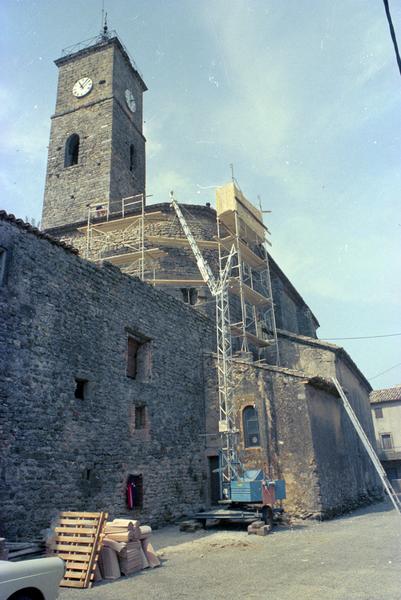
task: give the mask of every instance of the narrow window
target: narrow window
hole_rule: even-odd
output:
[[[392,439],[391,434],[385,433],[386,434],[381,434],[381,439],[382,449],[386,450],[388,449],[392,449],[393,447]]]
[[[87,381],[85,380],[76,378],[75,381],[76,386],[74,396],[75,394],[75,398],[80,399],[85,399],[86,391],[86,387]]]
[[[0,285],[4,284],[6,280],[6,270],[7,250],[4,248],[0,247]]]
[[[136,406],[135,409],[135,430],[145,429],[146,425],[146,407],[144,406]]]
[[[198,290],[195,288],[181,288],[181,292],[183,297],[183,301],[191,305],[195,305],[197,301],[198,297]]]
[[[258,418],[256,410],[253,406],[246,406],[243,411],[243,421],[244,441],[245,447],[256,447],[260,445],[260,436],[259,431]]]
[[[196,288],[190,288],[189,293],[190,303],[191,305],[195,305],[197,301],[198,296],[198,292]]]
[[[69,167],[78,164],[79,151],[80,139],[78,134],[74,134],[70,135],[66,142],[65,147],[65,158],[64,167]]]
[[[135,148],[133,144],[131,144],[130,147],[130,167],[129,167],[131,172],[135,170],[136,166],[136,155]]]
[[[140,345],[139,341],[129,335],[128,340],[127,367],[127,376],[134,379],[137,377],[138,369],[138,352]]]
[[[127,487],[126,491],[127,495],[127,505],[128,509],[139,509],[143,508],[143,479],[142,475],[129,475],[127,479]]]
[[[126,356],[127,360],[126,367],[126,375],[131,378],[143,382],[149,381],[151,374],[151,344],[150,340],[145,338],[140,335],[136,336],[137,335],[128,334],[127,343],[127,352]]]
[[[92,470],[89,468],[85,468],[82,474],[82,478],[86,481],[90,481],[90,480],[92,476]]]
[[[375,408],[374,409],[375,417],[376,419],[383,418],[383,412],[381,407],[377,407]]]
[[[126,358],[127,364],[126,376],[146,384],[150,380],[152,371],[152,349],[151,340],[140,334],[131,333],[130,331],[127,331],[127,349]]]
[[[183,297],[183,301],[186,303],[189,303],[189,288],[181,288],[181,292]]]

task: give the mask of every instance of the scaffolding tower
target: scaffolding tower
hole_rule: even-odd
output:
[[[249,352],[252,347],[256,349],[259,359],[269,357],[269,361],[279,365],[279,353],[267,245],[271,245],[267,237],[269,230],[264,224],[262,212],[250,203],[234,183],[234,181],[216,189],[217,230],[220,272],[224,270],[230,249],[234,243],[236,253],[228,285],[229,292],[238,298],[240,307],[238,320],[231,322],[231,335],[239,339],[239,345],[242,352]]]
[[[121,207],[114,200],[112,204],[114,210],[110,210],[110,202],[88,204],[88,211],[87,224],[77,230],[86,235],[86,246],[85,257],[94,262],[101,262],[105,260],[119,267],[123,272],[141,279],[150,279],[155,276],[155,266],[154,261],[166,254],[162,249],[145,246],[145,199],[143,194],[121,199]],[[161,211],[146,212],[146,221],[160,221],[165,217]]]

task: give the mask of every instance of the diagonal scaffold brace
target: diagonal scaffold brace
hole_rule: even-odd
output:
[[[401,502],[392,486],[382,465],[376,453],[350,404],[338,380],[333,376],[332,380],[336,388],[343,403],[343,405],[350,419],[376,470],[382,482],[383,486],[389,497],[395,509],[401,517]]]

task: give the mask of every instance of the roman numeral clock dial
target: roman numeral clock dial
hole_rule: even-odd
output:
[[[77,81],[76,82],[73,87],[72,92],[75,97],[79,98],[87,95],[91,90],[93,86],[93,83],[91,79],[87,77],[83,77]]]

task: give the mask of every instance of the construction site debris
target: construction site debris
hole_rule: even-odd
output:
[[[199,522],[195,520],[185,520],[187,521],[182,521],[179,526],[180,531],[185,532],[194,532],[198,530],[203,528],[202,524]]]
[[[144,539],[142,542],[142,547],[145,555],[150,567],[154,568],[161,565],[160,561],[156,554],[156,553],[152,545],[148,539]]]
[[[152,533],[152,527],[145,525],[141,526],[139,521],[126,519],[116,519],[106,523],[105,530],[105,535],[99,561],[101,573],[104,579],[116,579],[122,575],[129,575],[140,571],[147,568],[153,568],[161,565],[160,561],[153,547],[148,538]]]
[[[99,560],[99,564],[101,575],[104,579],[112,579],[110,580],[118,579],[121,575],[117,552],[111,548],[107,546],[103,546],[101,550]]]
[[[261,536],[265,536],[266,535],[271,531],[271,525],[267,525],[263,522],[265,521],[255,521],[250,524],[247,529],[248,533],[249,534],[253,534]]]

